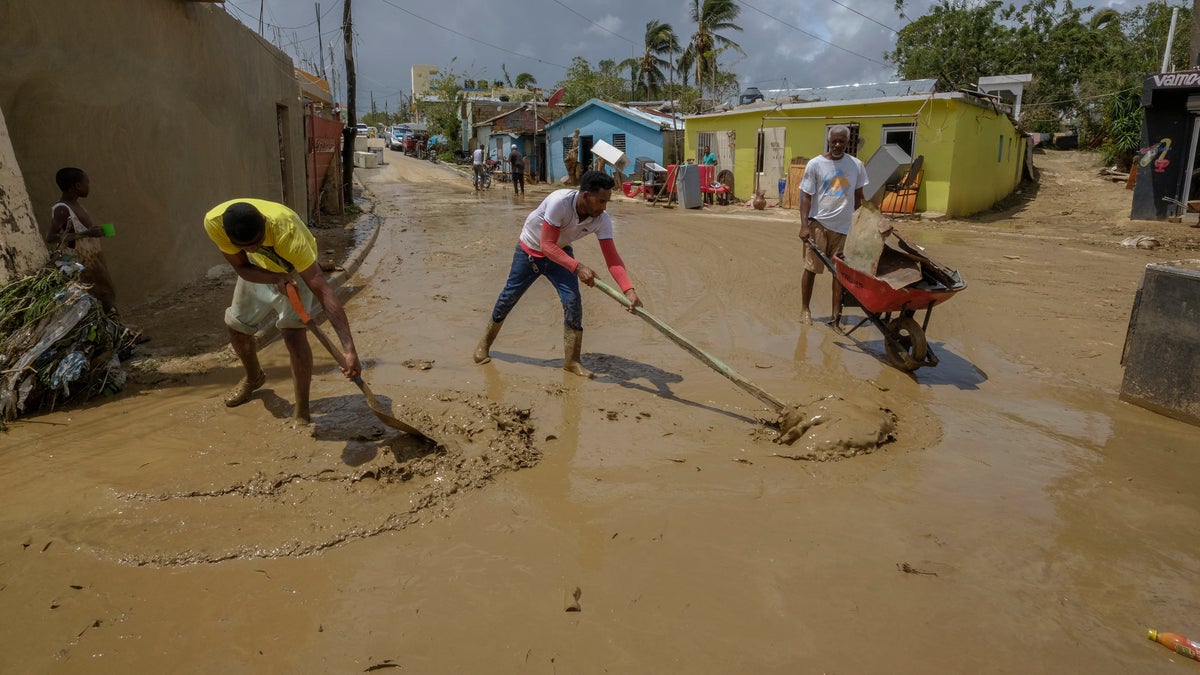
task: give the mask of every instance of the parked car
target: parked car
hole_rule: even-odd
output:
[[[393,150],[402,150],[404,146],[404,140],[405,132],[400,126],[394,126],[389,128],[389,131],[386,137],[388,147]]]
[[[370,137],[370,127],[364,123],[357,123],[356,128],[356,135],[362,137]]]

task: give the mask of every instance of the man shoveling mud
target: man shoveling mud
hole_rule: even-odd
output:
[[[304,324],[287,299],[287,284],[294,283],[305,307],[312,307],[314,297],[325,310],[341,342],[346,367],[341,368],[347,378],[354,378],[362,369],[344,309],[317,263],[316,239],[297,214],[285,205],[259,199],[236,199],[217,205],[206,214],[204,224],[206,232],[238,275],[232,302],[225,315],[232,346],[245,368],[245,376],[225,398],[225,406],[232,407],[245,403],[253,392],[265,383],[266,376],[259,363],[255,334],[265,319],[273,313],[289,353],[296,400],[293,418],[305,424],[310,422],[309,399],[313,359]]]
[[[606,210],[614,183],[611,177],[601,171],[588,171],[581,176],[579,189],[563,189],[554,191],[526,218],[513,258],[508,279],[497,300],[484,336],[473,353],[475,364],[490,362],[489,350],[505,319],[531,285],[543,275],[556,287],[564,310],[564,370],[586,377],[594,377],[580,362],[582,339],[582,308],[579,280],[592,287],[595,279],[593,270],[574,259],[571,243],[593,232],[596,236],[610,273],[630,303],[629,312],[642,304],[630,281],[614,242],[612,222]]]

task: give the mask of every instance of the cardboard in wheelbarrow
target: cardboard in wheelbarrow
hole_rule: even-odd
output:
[[[892,229],[892,225],[872,202],[865,202],[855,214],[847,236],[843,253],[843,259],[848,266],[858,271],[874,276],[877,271],[886,236]]]
[[[920,282],[924,277],[920,263],[908,256],[902,255],[888,244],[882,252],[875,277],[886,283],[893,289],[899,289]]]

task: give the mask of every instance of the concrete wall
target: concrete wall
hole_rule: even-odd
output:
[[[984,210],[1010,194],[1019,183],[1027,145],[1024,137],[1019,135],[1006,117],[961,101],[950,101],[948,114],[953,120],[953,143],[940,145],[952,149],[953,181],[948,175],[941,181],[946,187],[946,206],[944,211],[951,215],[966,215]]]
[[[0,111],[0,285],[7,284],[37,269],[47,262],[47,249],[41,236],[16,159],[3,115]]]
[[[0,26],[5,26],[0,52],[0,109],[5,115],[18,163],[42,232],[49,226],[50,208],[59,196],[53,174],[64,165],[82,167],[91,177],[91,195],[84,203],[97,221],[115,223],[118,236],[103,241],[121,306],[128,307],[155,293],[180,286],[223,260],[204,234],[201,221],[207,208],[238,195],[284,201],[301,213],[307,213],[302,110],[291,59],[249,30],[218,5],[175,0],[41,0],[34,2],[0,2]]]
[[[784,162],[798,156],[810,158],[823,153],[826,125],[853,122],[859,124],[860,145],[856,155],[865,162],[881,145],[884,126],[916,122],[914,155],[925,155],[923,180],[916,210],[944,212],[952,216],[964,216],[984,210],[1011,193],[1019,183],[1027,145],[1005,114],[957,95],[929,97],[908,97],[876,102],[822,103],[791,107],[784,110],[757,109],[685,118],[685,156],[696,156],[696,140],[700,132],[733,131],[734,137],[733,169],[739,194],[750,195],[754,180],[756,139],[760,126],[784,129]],[[775,185],[762,184],[768,195],[774,194]],[[1003,152],[998,151],[1001,137],[1004,144]]]

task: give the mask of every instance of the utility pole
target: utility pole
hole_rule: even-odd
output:
[[[356,78],[354,62],[352,19],[352,0],[344,0],[343,21],[344,59],[345,57],[347,88],[347,104],[346,108],[348,124],[343,131],[343,192],[344,204],[353,205],[353,155],[357,121],[356,102]]]
[[[321,47],[321,21],[320,4],[318,1],[315,5],[316,17],[318,28],[317,45],[317,49],[319,57],[320,71],[320,76],[328,82],[325,70],[323,51]]]

